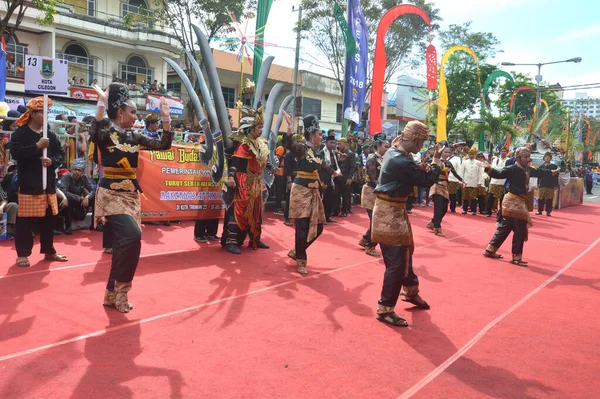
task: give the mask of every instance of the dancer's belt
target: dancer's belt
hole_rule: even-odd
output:
[[[103,177],[109,179],[137,179],[136,169],[132,168],[122,168],[108,167],[104,167]]]
[[[296,176],[303,179],[312,180],[320,180],[320,177],[318,171],[310,172],[301,171],[297,171]]]
[[[406,207],[407,197],[392,197],[388,195],[380,193],[376,193],[377,200],[388,205],[398,208],[402,209]]]
[[[523,201],[526,201],[527,199],[527,195],[521,195],[510,192],[506,195],[509,195],[519,199]]]

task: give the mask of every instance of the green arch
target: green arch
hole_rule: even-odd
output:
[[[493,81],[500,77],[504,77],[512,83],[513,87],[515,83],[513,77],[509,73],[502,70],[496,70],[489,75],[484,83],[483,88],[484,99],[486,98],[491,84]],[[479,136],[478,145],[480,151],[485,151],[485,132],[481,132]],[[482,102],[480,112],[480,116],[483,120],[483,113],[485,109],[485,105],[483,101]]]

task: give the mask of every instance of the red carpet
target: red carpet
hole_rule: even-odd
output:
[[[254,397],[307,398],[395,398],[399,397],[446,398],[587,398],[595,396],[600,347],[597,339],[600,317],[596,309],[600,280],[598,269],[600,207],[585,205],[554,212],[553,217],[536,216],[524,256],[531,266],[522,269],[503,260],[489,260],[480,256],[495,229],[494,220],[479,216],[448,214],[444,226],[447,239],[436,237],[424,228],[433,208],[416,208],[411,217],[417,245],[414,265],[421,282],[421,293],[433,309],[419,312],[402,302],[396,310],[407,318],[411,327],[398,330],[375,321],[375,311],[384,269],[382,260],[366,256],[356,244],[367,225],[367,217],[358,206],[355,215],[325,227],[325,232],[309,250],[309,276],[295,274],[295,265],[285,256],[293,242],[293,229],[283,225],[277,217],[267,213],[263,237],[272,250],[253,251],[245,247],[242,257],[225,253],[217,243],[197,244],[193,241],[193,224],[144,227],[142,255],[130,297],[135,307],[127,316],[101,306],[111,256],[101,253],[101,233],[85,231],[57,238],[56,248],[71,258],[68,263],[47,263],[37,254],[31,257],[31,269],[15,267],[13,242],[0,242],[0,343],[0,398],[229,398]],[[499,252],[510,257],[510,237]]]

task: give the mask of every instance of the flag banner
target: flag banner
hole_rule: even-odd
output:
[[[173,145],[171,149],[166,151],[141,151],[137,171],[138,180],[143,190],[142,201],[142,221],[165,221],[209,219],[222,219],[224,215],[224,205],[222,199],[222,183],[214,184],[211,179],[211,169],[200,162],[198,154],[199,146],[191,145]]]
[[[154,113],[160,113],[159,105],[161,96],[167,99],[170,109],[170,113],[174,115],[184,115],[184,105],[182,99],[172,97],[156,95],[146,94],[146,111]]]
[[[7,69],[6,64],[7,66],[6,49],[6,43],[4,37],[0,35],[0,101],[5,101],[6,85]]]
[[[347,52],[346,57],[344,95],[344,118],[357,124],[359,123],[365,101],[367,81],[366,82],[368,55],[368,32],[365,19],[361,9],[360,0],[349,0],[348,7],[348,22],[356,48],[356,53],[352,55]]]
[[[336,1],[334,4],[334,14],[336,19],[338,23],[343,37],[346,44],[346,53],[352,55],[356,54],[356,44],[348,23],[345,18],[344,14],[341,8]]]
[[[273,0],[258,0],[257,15],[255,31],[255,37],[253,69],[253,81],[256,82],[258,81],[264,55],[264,36],[265,30]]]

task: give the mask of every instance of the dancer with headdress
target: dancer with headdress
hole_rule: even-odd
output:
[[[375,250],[377,243],[371,242],[371,231],[372,213],[376,198],[374,191],[377,185],[383,162],[383,157],[391,145],[380,132],[375,134],[374,152],[368,156],[366,163],[366,170],[365,183],[362,188],[361,197],[361,206],[366,210],[370,223],[368,229],[359,242],[359,246],[364,248],[367,255],[378,257],[379,253]]]
[[[321,143],[321,131],[318,118],[314,115],[307,115],[303,120],[305,142],[296,142],[291,139],[292,130],[288,128],[287,147],[296,156],[297,162],[296,176],[291,189],[290,198],[290,218],[295,219],[295,248],[289,251],[288,256],[297,262],[297,272],[301,274],[307,274],[307,249],[321,234],[323,230],[323,223],[326,221],[323,202],[321,197],[322,183],[318,174],[323,168],[329,175],[340,176],[339,172],[333,170],[327,162],[317,156]],[[286,114],[286,118],[291,126],[291,117]]]
[[[414,252],[414,242],[410,222],[407,215],[406,202],[414,186],[430,187],[437,182],[441,171],[440,146],[436,145],[432,164],[422,163],[419,167],[410,155],[419,151],[429,136],[429,129],[425,124],[411,120],[400,135],[392,142],[392,146],[384,156],[378,185],[374,191],[376,199],[373,211],[372,230],[372,241],[380,244],[386,268],[381,295],[377,310],[377,319],[394,326],[408,326],[407,321],[396,314],[394,310],[401,291],[404,286],[405,296],[403,300],[413,304],[420,309],[429,309],[429,305],[419,296],[419,281],[413,269],[412,257]]]
[[[440,162],[441,160],[442,167],[438,182],[431,187],[430,192],[430,196],[434,204],[434,213],[433,217],[426,226],[429,229],[433,231],[436,236],[445,237],[441,227],[442,220],[447,212],[450,200],[449,187],[449,176],[451,172],[454,177],[462,185],[463,181],[461,177],[455,169],[453,165],[449,160],[453,153],[453,149],[450,147],[445,147],[442,152]]]
[[[249,247],[253,249],[269,249],[268,245],[261,241],[262,225],[263,193],[265,189],[264,178],[264,168],[277,169],[268,163],[269,150],[266,140],[261,138],[263,127],[263,119],[262,108],[254,109],[247,107],[243,107],[239,110],[242,114],[238,134],[231,136],[232,139],[239,141],[239,145],[233,154],[231,158],[226,185],[229,189],[234,189],[233,204],[226,210],[223,236],[221,242],[225,250],[233,254],[241,254],[241,247],[247,235],[249,239]]]
[[[485,162],[484,167],[490,178],[506,179],[510,186],[508,192],[505,196],[502,205],[502,218],[494,235],[483,255],[493,259],[504,257],[496,253],[512,231],[513,232],[512,251],[512,258],[510,263],[520,266],[528,266],[522,258],[524,243],[528,238],[528,230],[532,225],[531,219],[527,205],[527,195],[529,191],[529,177],[548,178],[558,174],[559,169],[553,170],[536,169],[530,166],[531,158],[531,151],[526,147],[522,147],[516,150],[514,159],[516,163],[500,170],[493,168]]]
[[[16,123],[18,127],[11,136],[10,152],[13,159],[17,161],[18,187],[18,211],[17,215],[15,245],[17,252],[16,266],[25,267],[31,266],[28,259],[31,254],[33,246],[33,227],[35,222],[39,230],[41,249],[45,260],[53,261],[66,262],[68,257],[57,253],[53,245],[53,236],[54,218],[58,213],[58,207],[55,172],[63,162],[63,154],[60,143],[56,135],[48,130],[46,139],[42,136],[44,120],[44,97],[37,97],[30,100],[27,104],[27,111],[17,119]],[[42,174],[45,167],[47,175],[46,189],[43,189]],[[43,157],[43,148],[47,148],[47,156]],[[46,106],[51,107],[52,102],[49,98]]]
[[[97,111],[89,131],[91,140],[99,150],[104,173],[99,181],[95,201],[95,213],[96,221],[103,218],[107,221],[113,236],[113,253],[110,273],[104,298],[104,305],[117,308],[121,313],[128,313],[132,308],[128,296],[139,260],[141,245],[141,208],[140,195],[142,191],[137,179],[136,171],[140,150],[166,150],[171,147],[172,137],[170,126],[170,109],[168,103],[163,96],[160,101],[160,110],[163,126],[162,139],[155,139],[131,130],[136,119],[137,106],[130,97],[127,85],[111,83],[104,92],[96,86],[99,98]],[[110,128],[104,118],[105,110],[110,121]]]

